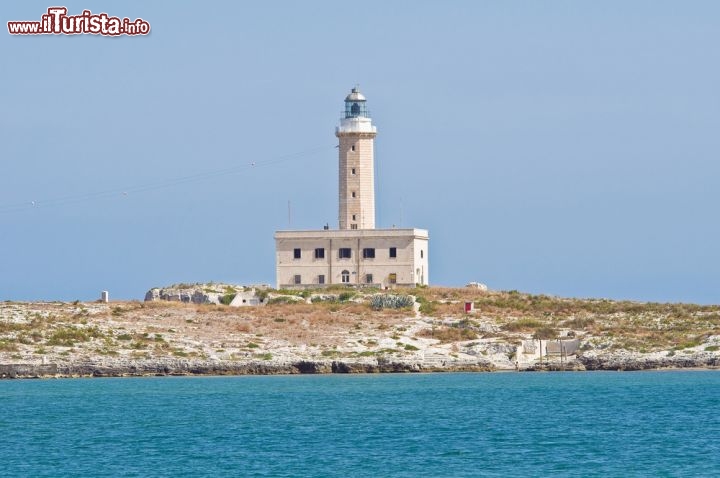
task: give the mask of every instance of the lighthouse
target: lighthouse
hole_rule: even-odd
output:
[[[356,86],[345,99],[345,107],[343,116],[335,133],[339,141],[339,229],[375,229],[374,156],[374,139],[377,133],[367,110],[366,99]]]
[[[385,289],[429,284],[428,271],[428,230],[414,228],[402,228],[376,229],[375,215],[374,164],[374,139],[377,133],[369,113],[365,96],[355,86],[345,98],[343,112],[334,133],[338,139],[338,192],[339,196],[338,229],[332,229],[328,226],[313,230],[276,231],[274,236],[276,245],[276,288],[309,289],[338,285],[359,288],[365,287]]]

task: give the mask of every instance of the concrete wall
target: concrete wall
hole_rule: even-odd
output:
[[[558,340],[535,340],[531,339],[522,341],[521,345],[519,345],[516,351],[516,359],[520,364],[542,360],[548,357],[554,360],[561,356],[570,356],[576,354],[580,344],[579,339],[573,339],[566,338]]]

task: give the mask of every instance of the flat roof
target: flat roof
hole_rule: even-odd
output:
[[[424,229],[410,228],[393,228],[389,229],[332,229],[310,230],[300,230],[290,231],[288,230],[276,231],[274,236],[276,239],[287,238],[310,238],[314,239],[319,238],[359,238],[382,237],[403,237],[412,236],[423,239],[428,239],[428,231]]]

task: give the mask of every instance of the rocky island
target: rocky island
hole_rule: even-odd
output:
[[[0,378],[48,377],[408,372],[462,371],[633,370],[668,368],[714,368],[720,366],[720,306],[647,303],[598,299],[571,299],[506,291],[487,291],[477,287],[459,288],[425,287],[391,291],[340,287],[302,291],[274,290],[267,287],[243,287],[224,284],[196,284],[149,290],[145,301],[93,302],[0,302]]]

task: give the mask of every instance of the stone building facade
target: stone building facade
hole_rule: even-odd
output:
[[[276,252],[276,288],[312,288],[339,284],[388,288],[399,286],[405,287],[429,284],[428,231],[421,229],[375,229],[374,152],[374,139],[377,132],[368,113],[365,98],[355,87],[345,99],[345,111],[336,132],[339,142],[339,229],[330,229],[303,231],[279,231],[275,232]]]
[[[277,261],[277,288],[320,287],[336,284],[389,288],[397,286],[405,287],[428,283],[428,231],[417,229],[368,229],[359,230],[279,231],[275,233]]]

